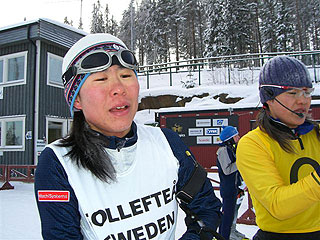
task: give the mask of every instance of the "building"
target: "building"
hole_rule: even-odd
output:
[[[87,33],[70,26],[54,21],[47,19],[39,19],[34,21],[28,21],[18,24],[6,27],[0,28],[0,143],[0,164],[9,165],[31,165],[37,163],[37,158],[45,144],[49,143],[67,133],[71,122],[71,117],[63,93],[63,84],[61,78],[62,72],[61,71],[63,57],[67,51],[74,43],[87,34]]]

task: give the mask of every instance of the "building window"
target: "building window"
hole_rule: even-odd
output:
[[[21,53],[17,53],[8,55],[0,56],[0,84],[3,85],[11,85],[24,84],[26,81],[26,68],[27,64],[26,62],[27,56],[27,52],[19,52]]]
[[[24,56],[20,56],[22,57],[16,57],[9,59],[8,60],[8,82],[12,81],[16,81],[23,80],[24,78],[24,71],[25,73],[24,64],[25,60]]]
[[[46,134],[46,143],[48,144],[52,142],[65,136],[69,130],[69,119],[54,117],[46,117],[46,127],[47,125]]]
[[[6,146],[22,146],[22,130],[23,122],[21,121],[13,121],[9,122],[7,122],[5,123],[6,135],[6,139],[5,137],[6,142]]]
[[[63,88],[63,83],[61,78],[62,74],[62,66],[63,58],[59,56],[55,55],[51,53],[48,53],[47,62],[48,69],[47,70],[47,84],[49,85],[61,87]]]
[[[4,117],[0,118],[0,148],[2,151],[11,150],[19,151],[20,150],[24,150],[24,139],[25,117]]]
[[[54,141],[63,137],[63,122],[59,122],[49,121],[48,128],[48,143],[52,143]]]

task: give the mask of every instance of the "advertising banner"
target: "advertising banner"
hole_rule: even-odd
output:
[[[166,127],[178,133],[183,140],[187,146],[206,145],[218,144],[221,143],[219,136],[223,128],[223,127],[231,125],[237,128],[238,126],[238,115],[229,115],[225,116],[212,116],[182,117],[166,117]]]

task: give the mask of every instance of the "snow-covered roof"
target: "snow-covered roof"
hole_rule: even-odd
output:
[[[38,18],[40,19],[24,21],[19,23],[14,24],[6,26],[0,28],[0,31],[8,30],[14,28],[15,28],[23,26],[28,25],[42,21],[45,21],[61,27],[67,29],[72,30],[70,31],[76,32],[83,35],[87,35],[88,33],[82,30],[76,28],[67,24],[62,23],[57,21],[45,18]]]

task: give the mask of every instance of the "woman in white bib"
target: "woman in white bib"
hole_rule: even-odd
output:
[[[40,156],[35,179],[35,191],[41,222],[43,239],[97,239],[102,240],[157,239],[174,240],[177,221],[178,204],[175,196],[189,180],[195,168],[195,162],[188,149],[174,132],[170,130],[135,124],[133,120],[138,107],[139,84],[137,78],[137,61],[134,55],[121,40],[109,34],[90,34],[78,41],[66,54],[63,61],[63,80],[65,88],[65,97],[73,117],[72,130],[67,136],[48,145]],[[221,203],[215,196],[210,182],[207,178],[200,190],[186,207],[197,215],[206,226],[215,231],[219,224]],[[187,219],[187,230],[181,239],[200,239],[201,228],[197,222]],[[208,231],[207,236],[213,238]]]

